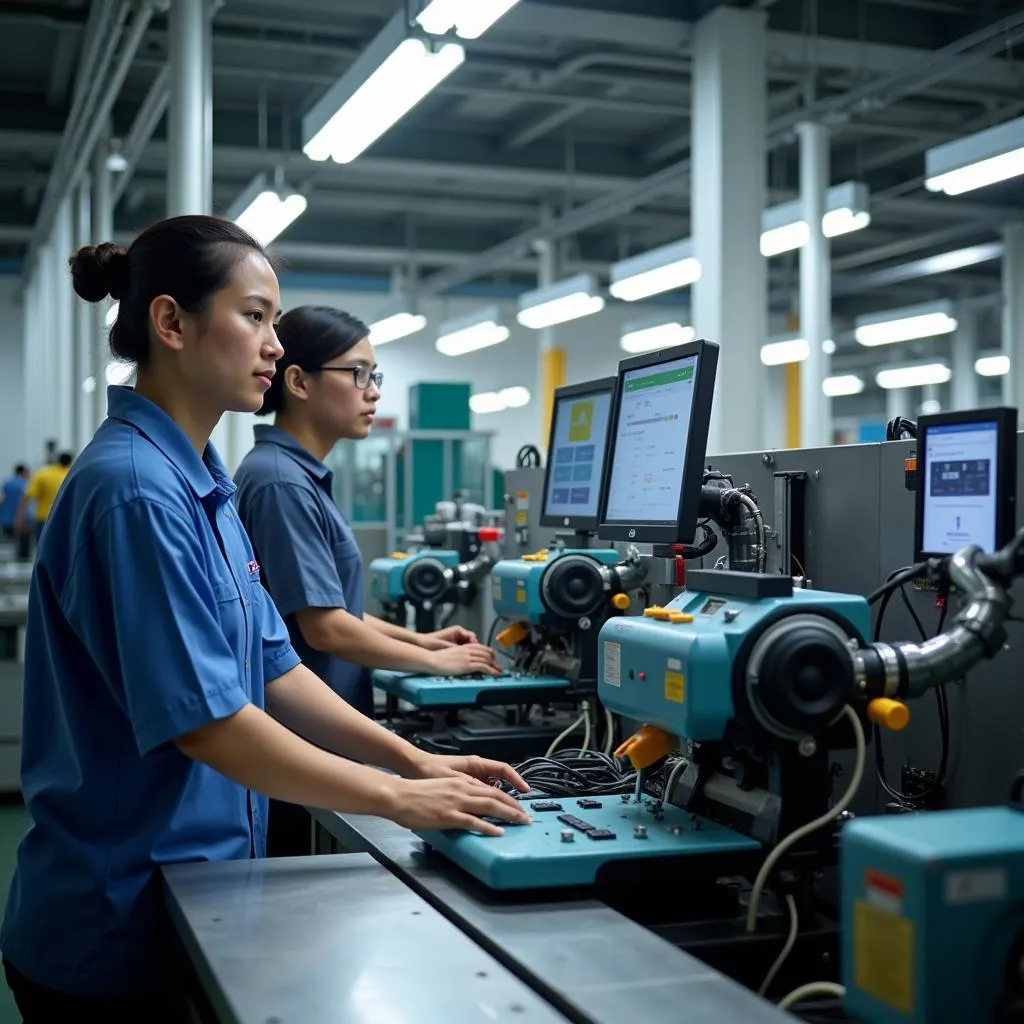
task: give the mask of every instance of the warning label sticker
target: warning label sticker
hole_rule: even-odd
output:
[[[854,908],[854,930],[853,941],[854,983],[858,989],[870,995],[908,1017],[914,1013],[914,926],[910,920],[865,900],[856,900]]]
[[[604,641],[604,680],[607,685],[621,687],[621,645],[610,641]]]

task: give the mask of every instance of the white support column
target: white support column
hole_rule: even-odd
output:
[[[209,213],[207,205],[210,189],[205,180],[209,165],[208,151],[212,146],[212,120],[209,114],[207,99],[209,76],[204,67],[210,51],[206,36],[211,31],[204,0],[173,0],[169,14],[170,94],[168,152],[168,215]]]
[[[899,416],[909,419],[914,419],[916,415],[917,389],[887,389],[886,394],[886,419],[891,420]]]
[[[715,455],[759,448],[762,427],[761,396],[767,379],[758,354],[767,334],[766,264],[759,247],[766,192],[764,146],[766,110],[765,43],[766,12],[722,6],[696,22],[693,47],[692,150],[694,156],[691,205],[695,254],[701,263],[702,276],[693,289],[693,323],[698,337],[717,342],[721,346],[708,452]]]
[[[960,307],[956,313],[958,325],[951,342],[951,411],[960,411],[976,409],[979,405],[978,390],[978,378],[973,366],[977,356],[978,313],[972,309]]]
[[[105,303],[92,304],[92,373],[95,383],[91,424],[93,433],[102,423],[107,416],[106,367],[110,357],[105,319],[107,307]],[[95,244],[112,240],[114,234],[111,174],[106,165],[104,146],[97,146],[93,159],[92,172],[92,237]]]
[[[92,404],[90,396],[83,388],[85,380],[91,374],[93,339],[93,311],[90,304],[74,295],[74,350],[72,362],[72,387],[74,418],[73,450],[77,453],[87,444],[92,435]],[[75,193],[75,247],[90,244],[92,236],[91,183],[90,175],[85,173]]]
[[[45,394],[40,368],[42,336],[41,325],[42,302],[40,270],[38,260],[28,278],[23,309],[23,374],[25,402],[23,416],[24,456],[35,468],[38,464],[38,452],[42,450],[41,431],[39,420],[41,402],[33,397]]]
[[[800,252],[800,332],[809,345],[810,354],[801,366],[800,389],[800,421],[801,443],[802,447],[819,447],[831,444],[831,401],[823,392],[822,385],[829,372],[830,358],[823,351],[823,343],[831,338],[831,280],[830,243],[823,233],[822,220],[826,212],[826,195],[830,182],[828,130],[822,125],[806,121],[799,126],[800,158],[800,183],[803,218],[808,225],[809,237]]]
[[[51,342],[55,359],[54,374],[52,378],[53,396],[56,404],[53,431],[60,451],[71,447],[74,433],[72,384],[74,341],[74,294],[70,282],[68,262],[73,250],[73,209],[72,196],[68,196],[61,203],[55,220],[53,250],[55,293],[55,330]]]
[[[38,345],[39,351],[39,389],[30,398],[38,407],[36,450],[29,453],[30,460],[37,466],[42,463],[47,441],[55,439],[56,399],[56,379],[55,334],[57,329],[54,248],[52,239],[39,249],[40,309]]]
[[[770,366],[764,367],[765,385],[761,412],[762,418],[762,427],[759,447],[768,450],[785,448],[786,442],[786,377],[788,366]]]
[[[1018,222],[1007,225],[1004,229],[1004,251],[1002,269],[1003,295],[1002,349],[1010,357],[1010,372],[1003,377],[1003,400],[1005,404],[1019,407],[1024,401],[1024,223]]]

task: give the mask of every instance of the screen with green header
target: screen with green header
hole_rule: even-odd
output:
[[[627,371],[624,379],[611,463],[606,518],[610,521],[664,523],[676,521],[684,476],[698,355],[688,357]]]

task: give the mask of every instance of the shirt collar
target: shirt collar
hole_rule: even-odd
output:
[[[212,443],[208,443],[201,458],[178,424],[163,410],[152,401],[136,393],[131,387],[111,385],[108,389],[108,416],[129,424],[139,431],[181,471],[190,487],[201,500],[216,491],[225,498],[234,493],[235,487]]]
[[[321,482],[329,482],[332,477],[332,471],[289,434],[280,428],[272,425],[256,425],[254,429],[254,437],[256,445],[265,444],[273,444],[284,450],[304,469],[315,479]]]

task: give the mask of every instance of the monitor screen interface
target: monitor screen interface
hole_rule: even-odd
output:
[[[681,492],[686,468],[686,458],[696,377],[697,355],[627,371],[623,381],[613,460],[610,471],[606,517],[609,521],[640,522],[674,522],[678,517]]]
[[[924,456],[924,498],[922,548],[929,554],[951,554],[968,544],[976,544],[987,552],[995,551],[997,526],[998,460],[998,427],[995,421],[930,426],[925,433]]]
[[[554,440],[549,456],[548,488],[543,509],[545,515],[555,517],[597,517],[598,506],[612,396],[610,390],[589,395],[584,394],[559,399],[554,414]]]

